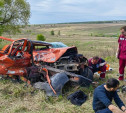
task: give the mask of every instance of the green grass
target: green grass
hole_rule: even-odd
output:
[[[10,42],[2,40],[1,42],[0,40],[0,48],[1,50],[4,46],[5,45],[9,44]]]
[[[41,34],[41,33],[46,37],[46,41],[52,42],[55,41],[60,41],[64,43],[69,46],[70,46],[74,45],[78,47],[78,53],[82,53],[85,57],[89,58],[96,55],[105,59],[110,65],[113,69],[113,71],[111,72],[107,72],[105,81],[103,81],[99,80],[97,75],[94,76],[94,81],[95,81],[99,82],[98,86],[99,85],[103,83],[109,78],[114,77],[114,78],[118,78],[118,76],[116,76],[118,72],[118,59],[116,59],[115,54],[117,47],[117,38],[112,38],[119,33],[119,28],[125,24],[57,24],[53,25],[34,25],[28,26],[22,30],[21,34],[18,34],[14,36],[10,36],[14,39],[23,38],[29,38],[33,40],[37,40],[36,39],[37,34]],[[14,83],[10,80],[0,80],[0,112],[3,113],[55,113],[53,112],[60,113],[94,113],[92,106],[93,92],[96,86],[98,85],[94,85],[89,87],[71,86],[70,84],[66,84],[64,88],[63,89],[63,94],[58,97],[47,97],[44,91],[38,90],[34,90],[33,88],[25,86],[25,83]],[[73,105],[67,100],[67,96],[78,90],[82,90],[87,96],[88,94],[88,100],[81,106],[77,106]],[[119,94],[126,104],[126,95],[120,92]],[[53,36],[50,35],[50,31],[53,29],[56,35]],[[1,42],[0,47],[1,49],[6,43]],[[121,81],[121,85],[126,85],[126,83]],[[57,35],[57,34],[60,29],[60,36]],[[99,34],[102,36],[95,36],[95,34]],[[8,34],[3,36],[8,37]],[[92,32],[92,37],[91,35]]]

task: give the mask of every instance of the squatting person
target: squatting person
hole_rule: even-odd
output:
[[[109,78],[111,79],[108,79],[106,83],[99,86],[94,90],[93,101],[93,109],[95,112],[96,113],[126,113],[126,108],[123,102],[122,101],[119,97],[117,93],[117,91],[116,91],[119,86],[119,82],[118,80],[114,78]],[[113,98],[118,107],[116,107],[116,106],[112,104],[112,102]]]
[[[89,59],[88,61],[88,65],[89,67],[92,71],[94,73],[98,71],[101,71],[100,78],[101,79],[105,78],[106,68],[106,63],[104,59],[97,57],[99,56],[94,56],[94,57]]]

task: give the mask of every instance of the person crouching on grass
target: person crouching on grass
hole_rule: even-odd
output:
[[[95,112],[96,113],[126,113],[126,108],[124,104],[120,98],[119,97],[116,90],[117,90],[118,87],[119,89],[119,82],[118,80],[114,78],[109,78],[111,79],[108,79],[106,83],[101,85],[96,88],[95,88],[93,96],[93,109]],[[116,106],[112,104],[112,102],[113,98],[118,107],[116,107]]]
[[[93,73],[100,71],[101,71],[100,78],[100,79],[104,79],[105,78],[106,70],[106,63],[104,59],[97,57],[99,56],[94,56],[94,57],[89,59],[88,61],[88,65],[90,69],[91,69]]]

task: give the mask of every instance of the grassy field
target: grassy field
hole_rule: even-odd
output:
[[[113,68],[113,72],[107,72],[106,75],[106,80],[104,81],[100,81],[96,75],[94,77],[94,81],[98,81],[100,85],[101,84],[104,83],[107,79],[112,77],[117,78],[118,78],[117,73],[118,75],[118,59],[116,59],[115,55],[117,47],[117,42],[119,34],[119,30],[121,26],[125,25],[126,23],[113,23],[109,24],[105,23],[107,24],[64,24],[42,25],[30,25],[23,29],[21,33],[14,36],[12,35],[5,34],[2,36],[9,37],[14,39],[23,38],[28,38],[33,40],[37,40],[36,39],[37,34],[42,34],[46,37],[46,41],[50,42],[55,41],[60,41],[64,43],[69,46],[74,45],[78,47],[78,52],[83,54],[85,57],[89,58],[95,55],[97,55],[103,58],[111,65],[109,66]],[[55,113],[53,112],[60,113],[94,113],[93,109],[92,108],[92,99],[93,91],[96,86],[91,86],[87,88],[86,87],[74,86],[69,86],[67,83],[67,87],[63,88],[63,95],[58,97],[47,97],[44,92],[45,91],[35,90],[30,87],[26,87],[26,83],[13,83],[13,81],[9,80],[2,80],[1,78],[0,83],[0,112],[3,113]],[[67,100],[67,96],[77,90],[81,90],[85,92],[88,96],[88,100],[81,106],[77,106],[73,105]],[[124,93],[119,92],[120,97],[122,98],[125,104],[126,104],[126,93],[122,94]],[[53,29],[55,35],[52,36],[50,33]],[[121,85],[126,85],[126,82],[121,82]],[[8,43],[5,41],[1,44],[1,48],[3,46],[2,44]],[[58,33],[60,30],[60,36]]]

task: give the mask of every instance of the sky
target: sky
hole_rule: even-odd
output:
[[[82,22],[93,21],[97,21],[116,20],[126,20],[126,0],[27,0],[25,1],[29,2],[31,9],[31,14],[30,21],[29,19],[30,24],[49,24],[58,23],[77,22]]]

